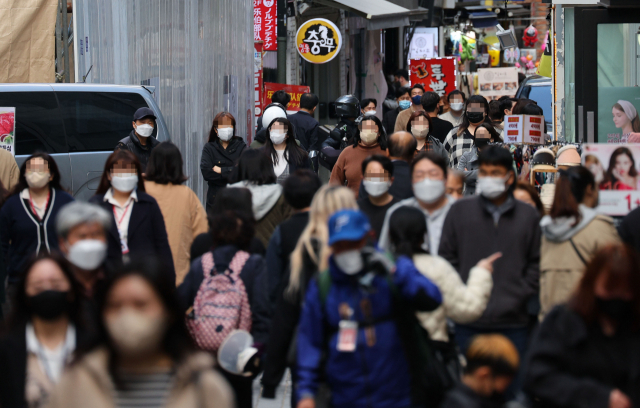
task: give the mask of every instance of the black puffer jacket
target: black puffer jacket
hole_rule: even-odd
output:
[[[206,209],[210,211],[216,195],[218,191],[227,185],[229,177],[240,156],[246,147],[245,142],[239,137],[235,136],[230,140],[226,150],[218,140],[206,144],[203,148],[200,167],[204,180],[208,182],[208,187]],[[212,168],[216,166],[221,167],[221,173],[214,172]]]
[[[154,137],[147,137],[147,145],[143,146],[140,142],[133,129],[130,134],[119,142],[114,150],[122,149],[132,151],[139,160],[141,164],[141,169],[143,173],[146,172],[146,168],[153,148],[161,143]]]

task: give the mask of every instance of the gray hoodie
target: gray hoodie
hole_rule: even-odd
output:
[[[596,210],[581,204],[579,206],[579,210],[582,216],[581,220],[578,224],[574,226],[576,221],[575,217],[561,217],[554,219],[547,215],[541,219],[540,224],[542,232],[547,239],[553,242],[562,242],[567,241],[576,235],[580,231],[586,227],[598,214]]]
[[[246,188],[250,190],[252,194],[252,207],[255,219],[259,221],[275,206],[283,192],[282,186],[278,184],[273,184],[257,185],[247,181],[242,181],[226,186],[230,188]]]

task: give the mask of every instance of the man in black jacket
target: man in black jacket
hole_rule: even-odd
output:
[[[431,119],[431,128],[429,133],[432,135],[442,143],[444,143],[445,138],[453,128],[453,125],[449,122],[441,119],[437,117],[439,108],[438,107],[440,100],[440,98],[438,94],[434,92],[426,92],[421,99],[421,103],[426,113]]]
[[[131,151],[139,160],[141,165],[141,169],[144,174],[146,167],[151,154],[152,149],[160,143],[155,137],[151,137],[156,125],[156,116],[150,108],[144,107],[136,111],[133,118],[133,129],[129,135],[123,139],[116,145],[115,150],[122,149]]]
[[[300,111],[288,117],[289,121],[295,126],[295,135],[301,146],[308,152],[313,164],[313,168],[317,171],[317,151],[319,151],[321,142],[318,139],[318,131],[319,123],[315,120],[313,116],[319,101],[318,96],[310,93],[304,93],[300,99]]]
[[[513,342],[521,356],[525,355],[528,338],[528,323],[530,319],[527,309],[527,302],[533,297],[537,297],[539,289],[539,270],[541,231],[539,224],[539,217],[535,209],[514,199],[513,192],[516,181],[511,153],[502,147],[492,146],[481,152],[479,159],[478,189],[482,194],[457,201],[453,204],[444,223],[438,254],[452,264],[457,270],[463,281],[467,281],[471,269],[480,260],[496,252],[501,252],[503,256],[494,263],[494,285],[489,302],[482,316],[473,325],[456,325],[456,339],[462,350],[466,350],[472,337],[478,334],[501,333]],[[512,391],[517,391],[519,384],[517,379]]]
[[[392,110],[388,112],[384,115],[383,122],[383,126],[387,134],[390,134],[394,132],[395,124],[398,116],[401,111],[408,108],[411,104],[410,89],[407,87],[400,87],[396,92],[396,100],[399,104],[398,108]]]

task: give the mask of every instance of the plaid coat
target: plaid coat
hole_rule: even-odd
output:
[[[471,150],[474,144],[474,138],[466,128],[461,135],[457,135],[458,127],[454,127],[447,136],[444,142],[444,146],[449,155],[449,166],[452,168],[456,168],[460,159],[463,154]]]

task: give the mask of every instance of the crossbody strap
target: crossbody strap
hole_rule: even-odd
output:
[[[586,266],[588,262],[587,262],[578,249],[572,238],[569,239],[569,240],[574,250],[582,262],[583,262]]]

